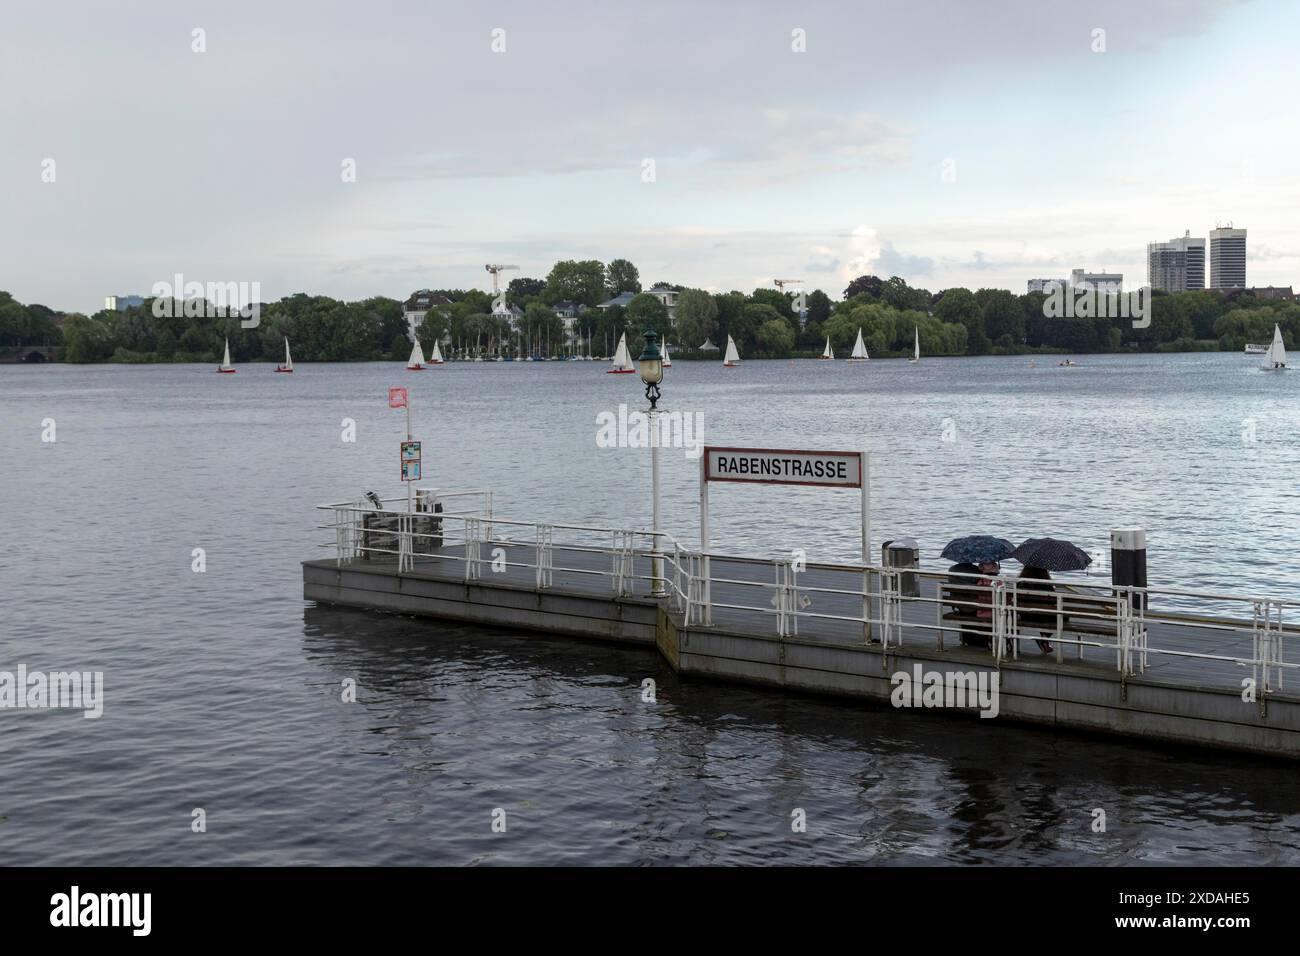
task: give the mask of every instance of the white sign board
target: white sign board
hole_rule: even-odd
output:
[[[720,481],[796,485],[811,485],[846,488],[861,488],[863,483],[863,452],[715,447],[705,447],[704,454],[704,481]]]

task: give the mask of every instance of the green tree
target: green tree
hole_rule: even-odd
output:
[[[426,352],[431,350],[434,342],[442,342],[444,338],[450,332],[450,321],[449,316],[438,310],[429,309],[417,328],[417,334]]]
[[[76,314],[68,316],[64,324],[64,333],[66,345],[63,357],[67,363],[88,363],[105,361],[112,355],[115,347],[111,339],[107,325],[103,321],[88,318],[83,315]]]
[[[821,290],[817,289],[808,294],[806,305],[806,324],[815,322],[821,325],[830,317],[832,304],[828,295]]]
[[[676,309],[676,342],[687,349],[694,349],[714,336],[717,328],[718,310],[717,303],[714,297],[705,291],[697,289],[686,289],[678,295]]]
[[[742,355],[754,353],[759,346],[758,339],[758,331],[765,324],[772,321],[777,321],[788,324],[772,305],[760,304],[746,304],[731,321],[726,331],[735,341]],[[724,347],[725,342],[715,343]]]
[[[795,344],[795,335],[788,322],[781,318],[767,320],[757,329],[756,336],[757,343],[761,352],[770,358],[780,358],[787,357],[793,349]]]
[[[981,320],[988,338],[993,341],[1002,343],[1002,348],[1018,348],[1023,344],[1026,332],[1023,309],[1015,296],[1009,291],[1001,289],[989,290],[981,311]]]
[[[645,330],[652,329],[658,333],[663,340],[671,335],[672,328],[667,309],[658,298],[647,293],[640,293],[633,297],[626,306],[625,320],[630,350],[634,340],[640,342]]]
[[[873,275],[865,275],[858,277],[851,281],[844,291],[844,299],[850,299],[860,295],[865,295],[878,300],[882,297],[884,281]]]
[[[744,295],[736,290],[725,294],[715,294],[714,298],[717,309],[717,325],[716,330],[717,338],[712,341],[721,349],[725,346],[726,335],[731,334],[731,326],[738,321],[741,313],[746,306],[746,300]],[[694,344],[698,347],[702,342]]]
[[[975,296],[970,290],[963,288],[954,288],[945,291],[934,309],[935,315],[945,322],[959,322],[967,329],[967,349],[972,354],[985,354],[991,345],[983,326],[982,310]]]
[[[613,298],[623,292],[641,293],[642,289],[637,268],[627,259],[618,258],[610,261],[606,268],[606,290],[608,298]]]
[[[597,260],[563,260],[555,264],[548,276],[541,297],[546,304],[553,305],[567,300],[587,306],[593,306],[605,300],[606,283],[605,266]]]
[[[799,328],[799,318],[793,309],[792,295],[773,289],[756,288],[749,298],[752,303],[767,305],[790,324],[793,330],[797,332]]]
[[[516,277],[510,281],[507,287],[507,295],[510,302],[524,307],[524,299],[536,297],[541,295],[545,286],[545,280],[526,277]]]

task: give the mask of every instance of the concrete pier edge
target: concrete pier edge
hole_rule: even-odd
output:
[[[303,562],[304,598],[318,603],[640,646],[657,650],[677,674],[865,701],[891,707],[892,675],[919,666],[925,671],[999,673],[999,716],[982,722],[995,726],[999,720],[1292,759],[1300,758],[1300,700],[1288,694],[1274,694],[1261,703],[1247,703],[1236,688],[1189,685],[1141,676],[1122,680],[1119,672],[1094,666],[1085,669],[1032,658],[1005,661],[998,667],[984,650],[904,644],[882,653],[879,645],[839,646],[809,638],[751,634],[730,626],[686,627],[679,615],[651,598],[564,592],[490,580],[462,581],[423,572],[398,574],[392,565],[344,564],[327,560]],[[936,707],[935,714],[977,719],[975,713]]]

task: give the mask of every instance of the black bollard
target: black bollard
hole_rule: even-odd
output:
[[[1145,528],[1123,528],[1111,530],[1112,584],[1116,586],[1147,587],[1147,553]],[[1133,599],[1133,610],[1145,609],[1146,604],[1146,594],[1134,594]]]

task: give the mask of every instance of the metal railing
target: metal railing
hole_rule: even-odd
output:
[[[1287,661],[1286,649],[1300,639],[1300,601],[1168,588],[1119,586],[1088,581],[1043,581],[849,564],[802,564],[689,549],[667,532],[507,519],[494,515],[489,492],[425,490],[413,512],[405,511],[406,498],[321,505],[334,519],[321,528],[333,531],[336,564],[371,561],[395,562],[399,573],[412,573],[417,564],[429,564],[434,572],[473,581],[483,579],[485,566],[542,590],[603,591],[620,598],[663,600],[690,627],[731,626],[783,640],[879,646],[884,658],[904,647],[945,649],[950,634],[972,653],[986,653],[995,665],[1021,658],[1025,642],[1041,642],[1057,664],[1065,665],[1067,647],[1078,666],[1110,669],[1126,679],[1159,667],[1168,679],[1242,689],[1248,686],[1259,701],[1284,689],[1284,673],[1300,665]],[[1199,603],[1210,609],[1241,606],[1241,615],[1188,612]],[[1249,683],[1231,678],[1249,672]]]

